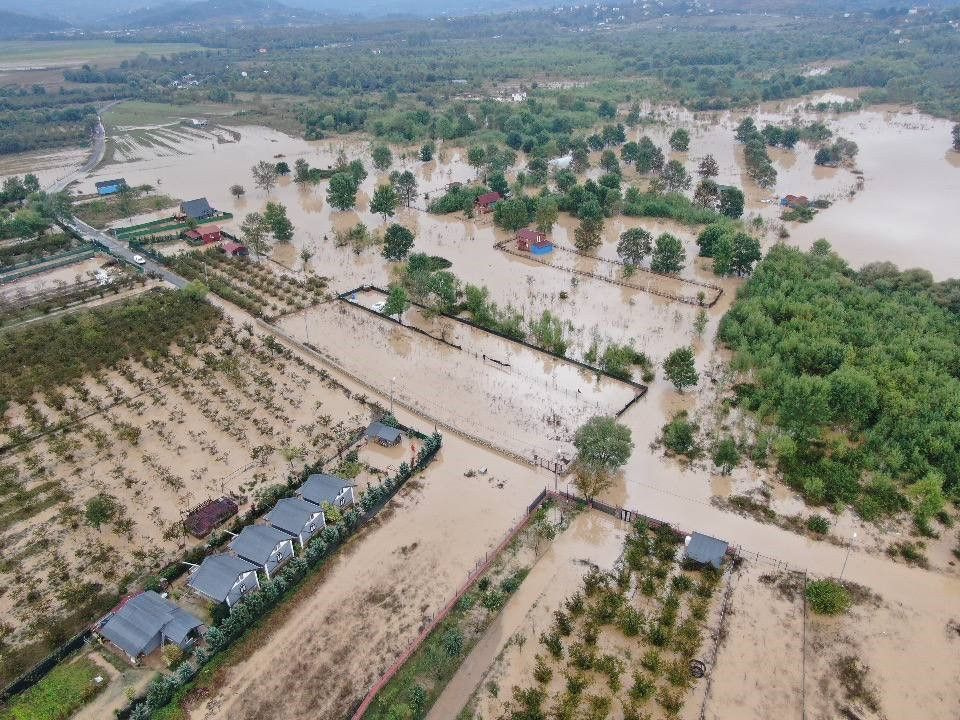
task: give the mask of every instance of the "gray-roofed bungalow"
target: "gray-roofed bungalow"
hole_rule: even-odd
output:
[[[205,197],[192,200],[180,202],[180,215],[187,219],[199,221],[212,217],[218,213],[212,208]]]
[[[728,547],[728,542],[709,536],[695,532],[690,537],[685,550],[685,557],[692,562],[702,565],[711,565],[719,570],[721,566]]]
[[[285,563],[293,557],[294,552],[293,541],[289,534],[270,526],[264,525],[247,525],[229,544],[230,549],[239,557],[256,565],[259,569],[264,570],[268,579]]]
[[[219,554],[206,557],[192,573],[186,584],[200,595],[216,603],[225,602],[231,607],[246,594],[259,589],[260,585],[257,573],[258,567],[253,563],[231,555]]]
[[[318,533],[325,527],[325,517],[322,510],[318,505],[299,498],[283,498],[278,501],[274,508],[264,517],[271,526],[297,538],[302,548]]]
[[[96,629],[97,633],[125,654],[134,663],[166,643],[176,644],[184,650],[189,648],[204,622],[153,591],[145,591],[128,598],[101,621]]]
[[[365,433],[365,437],[374,439],[383,446],[394,446],[400,443],[401,437],[401,431],[398,429],[378,421],[372,423],[367,429]]]
[[[304,484],[298,489],[298,494],[305,500],[318,505],[328,502],[336,508],[342,508],[355,503],[353,488],[345,479],[335,475],[320,473],[310,475]]]

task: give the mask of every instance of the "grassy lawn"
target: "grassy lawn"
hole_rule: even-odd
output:
[[[132,59],[142,52],[152,56],[167,55],[199,49],[198,45],[187,43],[117,43],[107,40],[65,40],[21,41],[0,41],[0,69],[10,69],[20,67],[26,64],[55,64],[61,66],[78,66],[85,63],[98,64],[102,67],[116,67],[124,60]]]
[[[0,712],[0,720],[64,720],[89,701],[106,686],[106,682],[97,685],[94,681],[94,677],[104,675],[103,669],[89,659],[84,657],[67,664],[61,664],[30,689],[15,699],[12,705]]]
[[[75,216],[94,227],[101,228],[112,222],[125,218],[156,210],[176,207],[179,201],[166,195],[160,194],[150,194],[146,195],[133,196],[121,201],[120,196],[116,195],[97,199],[75,205],[73,209]]]
[[[105,112],[102,116],[103,121],[108,130],[113,130],[119,127],[134,127],[156,125],[180,121],[183,117],[227,117],[233,114],[237,108],[228,104],[214,103],[170,104],[132,100],[121,103]]]

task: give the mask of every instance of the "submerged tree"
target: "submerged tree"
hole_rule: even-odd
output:
[[[277,184],[277,170],[275,165],[265,161],[259,161],[252,169],[254,184],[259,188],[268,193]]]
[[[383,257],[389,260],[396,261],[400,261],[405,258],[414,244],[415,239],[413,233],[404,226],[394,223],[387,230],[384,237],[384,243],[382,253]]]
[[[642,228],[632,228],[621,234],[617,247],[617,252],[622,261],[626,264],[633,267],[639,266],[652,250],[652,235]]]
[[[719,165],[718,163],[712,154],[708,154],[701,159],[698,168],[698,173],[700,177],[705,179],[717,177],[719,174]]]
[[[685,152],[689,149],[690,137],[689,132],[682,128],[677,128],[671,135],[669,139],[669,144],[672,150],[679,152]]]
[[[385,223],[388,216],[393,216],[397,207],[398,198],[393,186],[389,185],[379,185],[375,190],[371,199],[370,207],[370,211],[381,215]]]
[[[330,179],[327,192],[327,201],[336,209],[344,211],[355,207],[358,184],[352,174],[348,172],[341,172],[336,174]]]
[[[576,432],[573,442],[578,454],[577,461],[577,469],[578,487],[586,497],[592,498],[608,486],[609,475],[625,464],[629,458],[633,448],[630,429],[612,417],[595,416],[582,425]]]
[[[696,384],[700,378],[695,367],[694,354],[692,348],[685,346],[674,349],[663,362],[663,368],[666,376],[680,393],[686,388]]]
[[[669,233],[662,233],[656,240],[651,259],[651,269],[655,272],[671,274],[679,273],[683,269],[686,257],[682,242],[675,236]]]

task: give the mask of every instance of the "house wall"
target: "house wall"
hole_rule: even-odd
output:
[[[259,589],[260,586],[256,571],[251,571],[242,575],[231,590],[226,599],[227,604],[231,607],[247,593]]]
[[[265,566],[265,571],[268,577],[272,577],[278,569],[292,558],[294,553],[293,543],[292,539],[283,541],[275,552],[269,558]]]

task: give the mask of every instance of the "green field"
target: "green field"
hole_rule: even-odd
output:
[[[39,682],[20,696],[6,710],[0,710],[0,720],[65,720],[103,689],[105,682],[99,685],[94,682],[94,677],[106,675],[102,669],[92,661],[84,657],[72,662],[59,665]]]
[[[96,64],[102,67],[116,67],[124,60],[131,59],[142,53],[155,56],[200,49],[199,45],[187,43],[117,43],[107,40],[79,40],[23,41],[0,41],[0,70],[10,70],[30,65],[79,66],[85,64]]]
[[[139,127],[178,122],[185,117],[221,118],[231,116],[236,108],[228,104],[212,103],[169,104],[132,100],[118,104],[102,114],[102,119],[108,131],[124,127]]]

